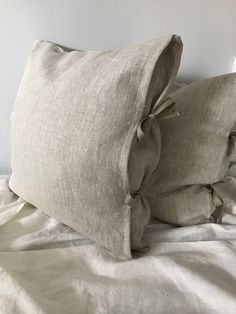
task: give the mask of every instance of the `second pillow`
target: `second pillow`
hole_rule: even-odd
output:
[[[233,127],[236,121],[236,73],[232,73],[204,80],[194,82],[171,93],[170,97],[176,104],[176,108],[180,115],[177,119],[172,119],[160,121],[160,125],[162,140],[162,149],[160,161],[156,170],[157,174],[157,179],[155,183],[149,200],[151,204],[153,217],[157,218],[172,224],[181,225],[188,225],[213,221],[212,215],[218,206],[221,206],[223,201],[217,193],[214,184],[225,179],[230,159],[230,154],[233,152],[235,135]]]

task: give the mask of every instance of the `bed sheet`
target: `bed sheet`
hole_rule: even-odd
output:
[[[236,222],[233,204],[224,214],[221,224],[209,224],[186,227],[176,227],[156,221],[151,222],[146,232],[151,244],[150,251],[141,257],[125,262],[121,262],[112,258],[106,250],[83,236],[44,214],[39,210],[21,200],[8,189],[8,176],[0,176],[0,314],[34,313],[65,314],[75,313],[88,314],[100,313],[129,314],[174,313],[189,314],[196,313],[213,314],[222,313],[231,314],[236,313]]]

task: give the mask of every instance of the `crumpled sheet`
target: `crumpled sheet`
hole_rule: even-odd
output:
[[[34,314],[49,313],[47,314],[71,313],[88,314],[97,313],[128,314],[171,313],[192,314],[196,313],[211,314],[236,314],[236,219],[234,214],[228,209],[223,216],[222,224],[209,224],[187,227],[176,227],[156,221],[150,224],[147,231],[147,236],[151,243],[151,250],[142,257],[124,262],[114,260],[105,249],[85,238],[80,234],[42,213],[13,194],[8,188],[8,176],[0,176],[0,314],[16,314],[21,313]]]

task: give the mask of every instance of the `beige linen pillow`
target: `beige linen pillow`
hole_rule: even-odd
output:
[[[153,117],[165,115],[171,102],[163,100],[170,85],[175,78],[179,65],[182,48],[182,44],[178,36],[168,36],[160,39],[134,45],[124,49],[102,52],[68,51],[54,44],[39,40],[34,45],[20,86],[12,116],[12,174],[9,185],[12,190],[25,200],[39,208],[46,213],[87,236],[112,251],[115,256],[122,258],[131,258],[131,249],[142,249],[146,244],[143,238],[143,231],[150,218],[150,208],[145,195],[153,180],[153,173],[158,163],[160,151],[160,137],[159,126]]]
[[[236,120],[236,73],[234,73],[194,82],[179,89],[169,96],[175,102],[176,108],[180,114],[179,118],[160,121],[160,125],[162,140],[162,149],[160,161],[157,168],[158,177],[152,190],[152,194],[149,199],[152,209],[152,215],[157,218],[176,225],[188,225],[213,221],[211,216],[217,206],[222,206],[222,200],[216,192],[214,188],[214,183],[224,180],[230,159],[230,154],[233,142],[232,129]]]

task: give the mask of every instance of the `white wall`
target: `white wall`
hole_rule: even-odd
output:
[[[180,73],[180,79],[189,80],[212,76],[231,71],[234,56],[236,56],[236,0],[119,0],[0,0],[0,173],[10,172],[9,160],[10,156],[10,123],[9,119],[18,85],[24,69],[28,52],[34,40],[38,38],[49,40],[71,47],[90,50],[107,49],[124,46],[132,42],[144,40],[171,33],[176,33],[181,35],[184,42],[184,51]]]

